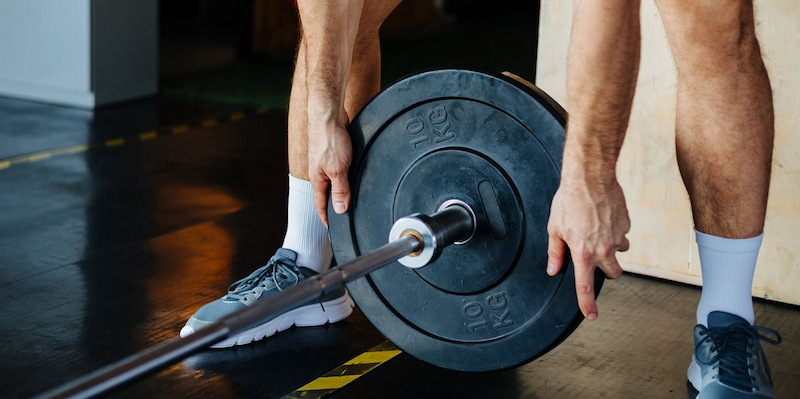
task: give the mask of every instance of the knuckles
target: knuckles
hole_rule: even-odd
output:
[[[603,258],[607,258],[612,256],[615,251],[615,247],[612,245],[608,243],[603,243],[598,245],[596,249],[597,255],[598,255]]]
[[[596,253],[594,249],[588,246],[582,245],[584,246],[580,246],[576,252],[579,259],[584,263],[588,263],[594,258]]]
[[[624,251],[628,245],[625,237],[624,236],[619,239],[597,242],[593,243],[579,240],[576,244],[575,240],[567,240],[567,244],[570,248],[572,252],[572,256],[577,258],[586,262],[603,259],[609,259],[615,256],[615,253],[619,251]]]
[[[593,286],[587,283],[576,283],[576,289],[578,293],[584,294],[588,294],[592,293],[593,289]]]
[[[343,177],[345,177],[347,173],[347,169],[333,168],[326,170],[326,173],[329,178],[333,179],[337,179]]]

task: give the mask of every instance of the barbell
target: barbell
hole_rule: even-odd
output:
[[[169,340],[42,394],[42,398],[79,398],[96,396],[148,374],[315,299],[344,284],[365,316],[384,336],[407,353],[436,366],[461,371],[490,371],[515,367],[539,357],[567,338],[583,319],[576,300],[573,266],[569,259],[559,276],[546,275],[548,211],[559,182],[562,149],[565,135],[566,113],[558,104],[538,88],[515,75],[462,69],[447,69],[424,72],[401,79],[374,97],[349,125],[354,154],[350,170],[351,206],[347,213],[338,216],[329,204],[329,229],[337,266],[209,325],[187,337]],[[604,277],[598,269],[595,280],[595,293],[599,293]]]

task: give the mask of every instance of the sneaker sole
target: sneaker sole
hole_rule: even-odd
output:
[[[702,375],[700,366],[698,365],[693,354],[692,361],[687,371],[687,375],[688,381],[687,385],[688,397],[691,399],[695,398],[698,394],[699,390],[702,385]]]
[[[694,387],[691,382],[687,380],[686,384],[687,392],[687,398],[690,399],[696,399],[699,394],[699,393]]]
[[[326,302],[322,302],[322,306],[318,303],[306,305],[287,312],[263,324],[243,332],[211,346],[216,349],[232,347],[236,345],[245,345],[271,336],[278,332],[284,331],[294,326],[302,327],[319,326],[344,320],[353,312],[355,305],[348,293],[340,297]],[[185,337],[196,332],[191,327],[185,326],[180,331],[180,337]]]

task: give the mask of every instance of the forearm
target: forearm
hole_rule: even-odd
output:
[[[612,182],[615,178],[615,167],[628,124],[638,71],[640,47],[639,0],[576,1],[574,3],[572,36],[569,50],[568,73],[568,94],[571,107],[565,148],[563,171],[566,176],[578,175],[584,179],[599,182]]]
[[[344,110],[345,90],[352,60],[353,48],[357,33],[364,0],[302,0],[298,2],[303,32],[303,43],[305,47],[306,79],[308,90],[308,113],[309,133],[318,130],[313,127],[333,123],[346,124],[346,114]]]

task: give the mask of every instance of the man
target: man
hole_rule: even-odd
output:
[[[378,32],[382,23],[401,0],[323,1],[302,0],[298,2],[303,35],[298,50],[289,107],[288,135],[290,172],[289,179],[288,224],[283,246],[268,263],[245,278],[232,284],[225,296],[204,306],[191,317],[180,333],[183,338],[201,327],[259,300],[267,300],[271,294],[295,285],[301,280],[328,269],[333,258],[327,228],[326,206],[328,190],[332,192],[336,212],[345,213],[349,204],[349,187],[347,175],[352,153],[351,143],[346,127],[350,119],[380,90],[380,45]],[[260,326],[215,345],[219,347],[247,344],[293,326],[314,326],[342,320],[351,314],[354,304],[343,288],[320,299],[320,303],[300,307]]]
[[[751,286],[765,219],[773,140],[773,114],[770,84],[755,34],[752,0],[656,0],[672,49],[678,73],[676,141],[678,165],[691,200],[704,281],[695,330],[695,351],[687,376],[702,398],[774,398],[760,344],[762,327],[755,327]],[[399,1],[366,0],[316,2],[307,0],[298,2],[304,32],[297,58],[289,115],[290,190],[288,227],[284,245],[269,264],[231,286],[228,295],[201,308],[180,332],[183,336],[218,318],[327,268],[332,256],[325,225],[328,189],[337,213],[346,213],[350,198],[347,174],[352,151],[345,125],[378,89],[380,70],[379,27]],[[628,249],[627,233],[630,225],[624,195],[616,179],[615,166],[627,127],[638,71],[640,48],[639,0],[575,1],[568,69],[568,89],[571,111],[563,160],[561,185],[554,198],[548,228],[550,237],[548,275],[560,273],[568,246],[574,263],[578,300],[582,313],[591,321],[598,317],[592,282],[594,268],[600,267],[610,279],[623,274],[614,254]],[[294,325],[317,325],[344,319],[353,305],[343,290],[316,304],[304,306],[228,341],[222,346],[248,343]]]

